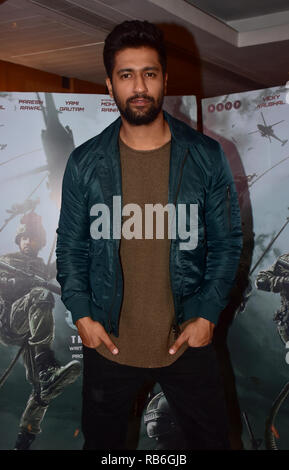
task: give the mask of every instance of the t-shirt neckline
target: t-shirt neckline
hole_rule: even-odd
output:
[[[121,145],[129,150],[129,151],[137,153],[143,153],[147,154],[149,153],[158,152],[164,149],[165,147],[170,145],[171,143],[171,139],[161,146],[154,149],[146,150],[141,150],[135,149],[129,146],[119,137],[119,141],[120,145]]]

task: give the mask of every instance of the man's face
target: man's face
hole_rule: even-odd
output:
[[[136,48],[126,48],[116,53],[115,58],[115,63],[112,75],[112,83],[108,77],[106,82],[110,95],[115,101],[118,108],[123,118],[133,125],[143,125],[148,124],[154,121],[162,110],[163,98],[166,91],[167,75],[163,76],[162,68],[159,59],[157,51],[149,47],[140,47]]]
[[[19,248],[20,246],[20,251],[26,254],[26,255],[33,256],[37,255],[37,254],[39,250],[39,246],[38,242],[34,239],[28,236],[22,236],[20,239]]]

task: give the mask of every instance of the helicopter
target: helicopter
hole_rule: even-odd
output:
[[[272,127],[282,122],[284,122],[284,120],[282,120],[278,122],[271,125],[267,125],[264,116],[262,112],[261,113],[264,124],[258,124],[257,126],[258,130],[247,133],[249,134],[253,134],[258,132],[260,133],[262,137],[266,137],[269,138],[270,143],[272,142],[271,139],[271,137],[276,139],[276,140],[280,141],[282,146],[284,146],[288,141],[288,139],[284,140],[280,139],[281,138],[277,137],[272,129]]]

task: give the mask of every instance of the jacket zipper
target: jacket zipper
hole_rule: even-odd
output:
[[[115,299],[117,289],[118,279],[118,270],[116,270],[116,280],[114,284],[114,292],[112,301],[110,309],[108,313],[108,317],[109,333],[112,333],[113,329],[111,321],[111,314]],[[121,242],[121,239],[119,239],[118,249]],[[123,216],[122,218],[122,223],[123,221]],[[114,254],[114,258],[115,260],[115,256]],[[113,246],[115,247],[115,245]],[[115,248],[113,249],[115,250]]]
[[[183,170],[188,153],[188,148],[185,155],[185,156],[183,160],[181,169],[177,188],[175,197],[174,204],[174,205],[176,209],[176,204],[179,191],[181,183],[182,176]],[[178,324],[176,315],[176,311],[175,310],[174,322],[172,327],[174,334],[175,340],[177,339],[180,333],[180,328]],[[170,260],[171,258],[171,248],[170,250]]]
[[[114,285],[114,290],[112,302],[110,308],[108,312],[108,319],[109,333],[112,333],[113,330],[111,318],[111,313],[114,305],[117,288],[118,278],[118,270],[116,270],[116,279]],[[114,176],[113,171],[111,164],[110,163],[110,172],[112,181],[114,180]],[[115,253],[114,255],[115,248],[115,244],[113,244],[113,251],[114,263],[115,261]],[[111,163],[111,161],[109,162]]]
[[[227,211],[228,217],[229,229],[231,232],[232,227],[231,226],[231,198],[230,185],[227,185],[226,188],[226,199]]]
[[[114,305],[117,288],[118,278],[118,270],[116,270],[116,280],[114,284],[114,290],[112,302],[108,313],[108,317],[109,333],[112,333],[113,329],[111,319],[111,314],[113,306]],[[116,248],[113,248],[113,252],[115,249]],[[115,256],[113,253],[114,258],[115,260]],[[112,246],[115,247],[115,244]]]

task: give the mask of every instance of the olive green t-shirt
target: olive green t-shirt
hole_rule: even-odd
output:
[[[139,367],[163,367],[172,363],[189,347],[186,343],[172,356],[168,352],[175,339],[173,328],[174,314],[174,307],[170,281],[169,261],[170,245],[171,241],[168,237],[168,217],[164,211],[164,238],[156,238],[156,222],[154,217],[153,232],[153,239],[145,238],[145,204],[160,204],[164,207],[168,202],[170,151],[171,146],[169,142],[157,149],[146,151],[132,149],[119,139],[122,180],[122,206],[131,203],[140,205],[142,216],[142,238],[135,238],[127,239],[122,234],[120,242],[120,255],[123,272],[124,285],[123,300],[120,313],[119,328],[119,337],[110,334],[112,340],[119,350],[119,354],[113,355],[103,343],[95,349],[106,358],[121,364]],[[180,325],[181,332],[193,318]],[[123,217],[123,224],[133,215]]]

